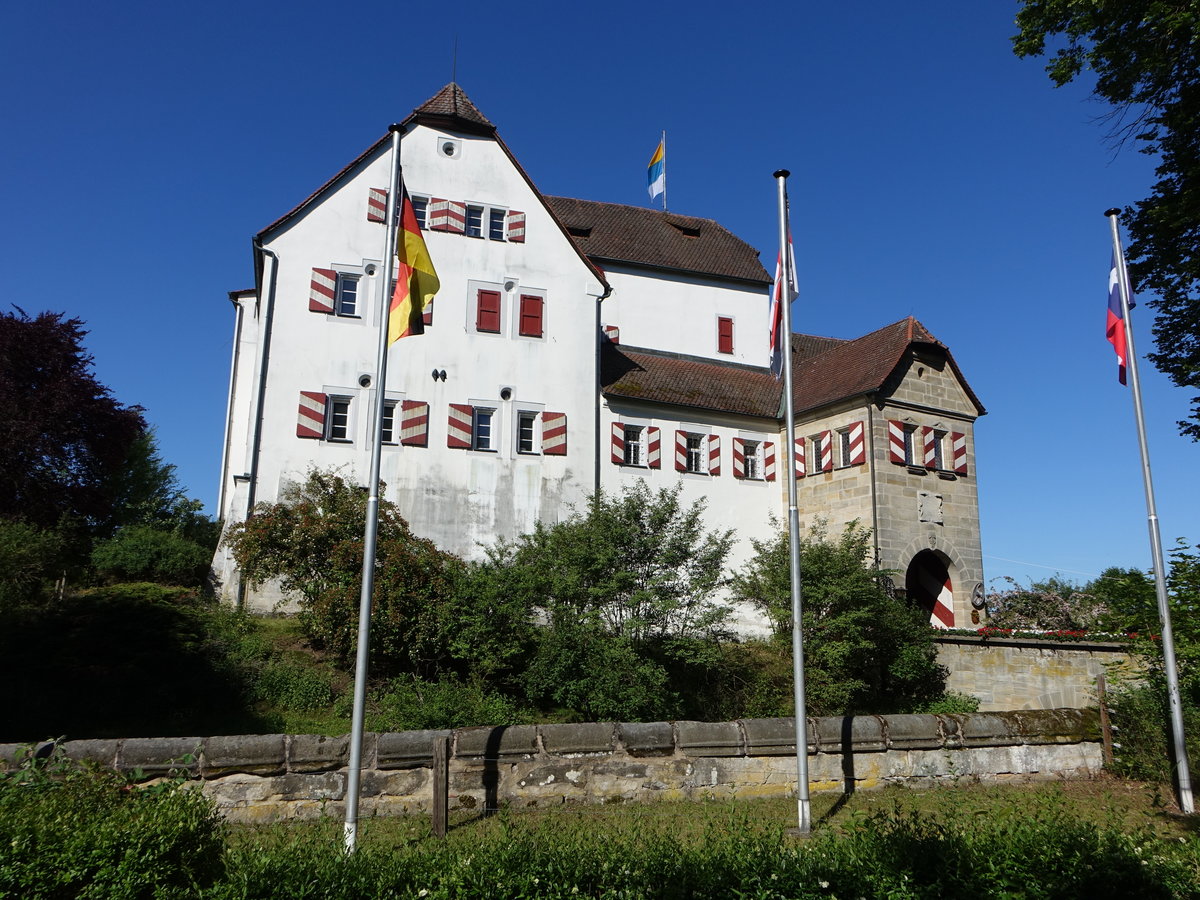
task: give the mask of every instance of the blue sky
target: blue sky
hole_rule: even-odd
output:
[[[189,493],[215,506],[233,322],[227,291],[252,286],[250,237],[311,192],[438,89],[455,75],[544,193],[644,205],[646,164],[662,129],[668,133],[668,198],[673,211],[716,219],[772,258],[776,241],[774,169],[788,168],[802,295],[793,312],[797,330],[850,338],[913,314],[950,348],[988,413],[976,426],[985,573],[994,588],[998,577],[1087,579],[1109,565],[1149,567],[1147,521],[1129,390],[1118,385],[1114,358],[1103,332],[1110,241],[1105,210],[1146,196],[1154,160],[1104,144],[1103,106],[1089,100],[1086,85],[1054,90],[1037,60],[1018,61],[1009,50],[1016,4],[955,2],[826,4],[707,3],[379,3],[94,3],[50,1],[9,5],[0,42],[0,263],[15,280],[3,300],[29,311],[58,310],[87,321],[98,376],[122,402],[141,405]],[[1141,369],[1163,540],[1198,539],[1194,465],[1200,447],[1180,437],[1173,423],[1187,413],[1187,395],[1145,363]],[[1137,349],[1151,350],[1149,309],[1134,312]]]

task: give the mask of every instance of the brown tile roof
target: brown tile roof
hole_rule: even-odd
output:
[[[765,369],[604,343],[601,361],[601,390],[606,395],[659,403],[776,419],[780,404],[781,384]]]
[[[495,134],[495,127],[470,100],[460,86],[453,82],[446,85],[427,101],[414,109],[413,113],[405,120],[405,124],[413,121],[432,126],[477,133]]]
[[[584,253],[598,263],[616,262],[667,269],[766,285],[771,281],[754,248],[714,221],[646,208],[546,195],[546,202]]]
[[[908,317],[855,340],[835,342],[831,339],[815,339],[805,335],[792,335],[793,401],[796,412],[808,411],[846,398],[881,390],[913,344],[923,345],[924,349],[944,355],[980,416],[986,411],[963,377],[947,347],[939,341],[916,319]],[[813,341],[830,342],[824,352],[812,353],[820,346]]]

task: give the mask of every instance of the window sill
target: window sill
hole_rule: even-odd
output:
[[[958,479],[958,475],[951,471],[937,471],[937,477],[943,480],[951,481],[955,481]]]
[[[907,470],[910,474],[921,475],[923,476],[927,474],[927,470],[922,466],[919,466],[910,464],[906,466]]]

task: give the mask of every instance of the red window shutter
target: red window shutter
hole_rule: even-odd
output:
[[[806,463],[805,440],[803,437],[796,437],[794,443],[794,455],[796,474],[798,478],[802,478],[806,476]]]
[[[721,469],[720,446],[720,437],[717,435],[710,435],[708,439],[708,474],[712,476],[719,476]]]
[[[952,465],[954,473],[965,476],[968,472],[965,434],[958,432],[951,432],[952,454]]]
[[[729,317],[718,317],[718,352],[728,354],[734,353],[733,334],[733,319]]]
[[[523,336],[538,337],[543,337],[543,298],[535,295],[520,295],[519,334]]]
[[[380,188],[368,188],[367,220],[371,222],[385,223],[388,197],[388,189]]]
[[[657,469],[661,468],[661,446],[660,429],[657,427],[649,427],[646,429],[647,439],[647,466],[652,469]]]
[[[337,273],[330,269],[313,268],[311,277],[310,288],[309,311],[329,314],[333,313],[337,281]]]
[[[324,437],[327,394],[320,392],[301,391],[299,403],[296,433],[297,437],[312,439],[320,439]]]
[[[419,401],[405,400],[402,405],[400,444],[410,446],[428,446],[429,403]]]
[[[481,332],[500,333],[500,326],[501,293],[497,291],[481,289],[478,291],[476,329]]]
[[[546,455],[567,455],[567,417],[565,413],[549,412],[542,412],[542,452]]]
[[[611,424],[611,461],[615,464],[620,465],[624,463],[624,425],[618,421]]]
[[[817,438],[817,448],[818,458],[817,469],[821,472],[828,472],[832,471],[834,463],[833,457],[832,436],[832,432],[827,430],[820,433]]]
[[[860,421],[852,424],[848,430],[849,456],[848,465],[854,465],[865,464],[864,422]]]
[[[524,212],[516,211],[509,211],[508,216],[508,240],[512,242],[525,243],[526,220],[526,216]]]
[[[675,469],[682,472],[687,471],[687,433],[678,429],[675,433],[676,438],[675,443]]]
[[[456,404],[449,404],[447,443],[448,448],[470,449],[472,438],[474,408],[470,405]]]
[[[739,438],[734,438],[732,442],[732,454],[733,476],[739,479],[745,478],[745,461],[744,440]]]
[[[895,464],[906,465],[905,440],[905,432],[904,423],[894,420],[888,420],[889,448],[889,461]]]
[[[775,446],[774,442],[763,442],[763,457],[764,463],[763,467],[764,475],[764,480],[771,482],[776,480],[776,465]]]
[[[614,344],[620,344],[620,336],[619,327],[614,325],[602,325],[602,332],[605,338]]]

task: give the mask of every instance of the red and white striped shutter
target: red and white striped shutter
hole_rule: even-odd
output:
[[[888,420],[889,452],[889,459],[891,463],[903,465],[906,463],[905,444],[905,428],[902,422],[895,420]]]
[[[603,325],[602,330],[604,335],[612,344],[620,344],[620,331],[618,326],[612,325]]]
[[[648,427],[646,431],[647,435],[647,464],[650,469],[657,469],[661,468],[661,430],[657,427]]]
[[[744,440],[739,438],[734,438],[732,442],[732,453],[733,475],[736,478],[741,479],[745,478],[745,457]]]
[[[951,432],[952,454],[952,464],[953,470],[956,474],[965,475],[968,473],[965,434],[958,432]]]
[[[388,191],[383,188],[368,188],[367,220],[371,222],[385,223],[388,195]]]
[[[678,429],[675,433],[675,469],[682,472],[687,470],[687,433]]]
[[[618,421],[611,424],[611,461],[615,464],[620,465],[624,463],[624,425]]]
[[[511,242],[525,243],[526,218],[526,214],[520,211],[510,210],[508,214],[508,220],[507,239]]]
[[[451,212],[452,201],[439,198],[431,198],[427,208],[427,220],[430,230],[444,232],[454,232],[461,233],[463,229],[460,223],[456,229]]]
[[[337,274],[334,270],[329,269],[313,268],[311,277],[310,290],[309,311],[329,314],[333,312],[336,292]]]
[[[829,472],[833,470],[834,465],[833,450],[832,431],[827,430],[820,433],[818,437],[818,450],[819,458],[818,467],[820,472]]]
[[[864,423],[860,421],[852,424],[848,430],[849,454],[848,465],[857,465],[864,464],[866,459],[865,454]]]
[[[402,405],[400,444],[410,446],[428,446],[429,404],[421,401],[405,400]]]
[[[567,417],[565,413],[551,412],[542,412],[542,452],[546,455],[567,455]]]
[[[776,465],[775,446],[774,442],[768,441],[763,443],[763,462],[764,480],[769,481],[776,481]]]
[[[708,438],[708,474],[712,476],[719,476],[721,469],[720,446],[720,437],[716,435],[710,435]]]
[[[935,430],[931,427],[923,426],[921,430],[922,435],[923,457],[923,465],[928,469],[932,469],[936,468],[936,447],[937,439]]]
[[[447,201],[447,213],[448,231],[461,234],[465,232],[466,214],[466,203],[457,201]]]
[[[325,415],[327,396],[324,392],[315,392],[301,391],[299,403],[296,433],[297,437],[312,439],[320,439],[324,437]]]
[[[806,463],[805,440],[803,437],[796,437],[794,443],[794,454],[796,473],[797,477],[802,478],[806,476]]]
[[[452,448],[470,449],[472,443],[473,417],[474,408],[470,405],[454,404],[449,404],[449,409],[447,439],[447,447]]]

